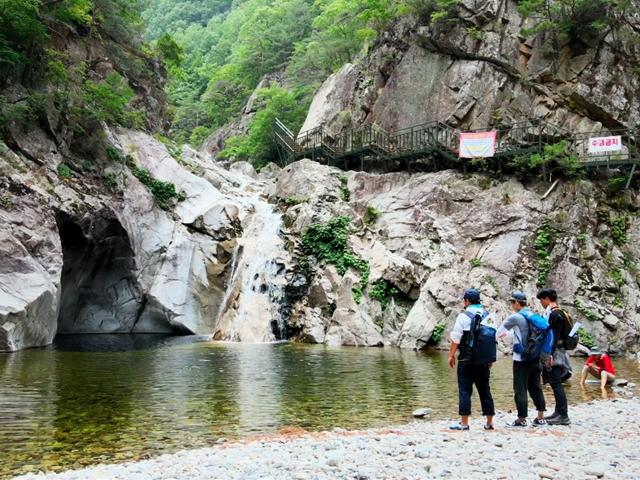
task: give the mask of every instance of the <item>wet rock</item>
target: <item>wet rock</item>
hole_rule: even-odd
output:
[[[422,418],[427,416],[431,414],[432,410],[433,409],[427,408],[419,408],[421,409],[414,410],[412,413],[413,416],[418,418]]]

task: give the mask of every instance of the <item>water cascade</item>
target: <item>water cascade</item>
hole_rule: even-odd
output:
[[[214,334],[215,340],[251,342],[256,343],[271,342],[285,338],[285,325],[279,310],[284,296],[285,279],[284,277],[286,253],[283,240],[280,235],[282,224],[281,216],[273,211],[273,207],[258,195],[246,193],[238,199],[245,214],[242,220],[243,232],[234,251],[227,288],[218,317]],[[241,188],[248,185],[241,183]]]

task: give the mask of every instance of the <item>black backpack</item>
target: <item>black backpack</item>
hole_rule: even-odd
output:
[[[490,313],[483,310],[482,315],[465,310],[463,313],[471,319],[471,324],[469,334],[469,338],[467,346],[467,353],[466,357],[470,359],[471,363],[477,365],[492,363],[496,361],[497,354],[496,329],[490,326],[481,323]]]
[[[568,335],[572,329],[574,324],[570,315],[564,310],[559,308],[553,310],[559,310],[562,314],[565,321],[565,335],[562,341],[562,345],[565,350],[573,350],[578,347],[579,341],[579,334],[576,332],[574,336],[570,336]]]

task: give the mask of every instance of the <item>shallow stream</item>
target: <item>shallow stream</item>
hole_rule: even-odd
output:
[[[394,349],[339,348],[294,344],[227,344],[192,341],[197,339],[123,335],[119,336],[78,336],[59,339],[56,347],[0,355],[0,478],[31,471],[46,470],[55,471],[103,462],[115,462],[139,459],[179,450],[208,446],[223,438],[229,439],[276,431],[286,425],[315,430],[339,427],[354,429],[383,426],[411,420],[411,411],[419,407],[431,407],[435,418],[455,416],[457,409],[457,390],[454,371],[448,368],[445,353],[419,353]],[[512,409],[511,360],[506,357],[498,362],[492,372],[492,386],[498,409]],[[583,391],[575,381],[567,389],[571,403],[599,398],[598,387],[591,385]],[[636,363],[618,359],[615,366],[628,379],[640,384],[640,375]],[[474,407],[477,412],[478,400],[474,396]]]

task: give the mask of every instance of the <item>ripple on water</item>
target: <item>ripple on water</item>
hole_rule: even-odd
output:
[[[162,453],[210,445],[221,437],[230,438],[274,431],[287,425],[311,429],[330,429],[334,427],[367,428],[407,421],[415,408],[432,407],[432,417],[452,417],[457,409],[457,392],[454,371],[447,367],[445,353],[426,354],[392,349],[333,348],[293,344],[238,344],[190,343],[190,339],[120,338],[73,338],[55,348],[25,351],[0,356],[0,477],[42,469],[54,471],[97,463],[147,458]],[[512,409],[511,359],[502,359],[492,370],[492,383],[497,409]],[[590,400],[598,395],[597,387],[585,391],[572,384],[567,390],[571,402]],[[640,379],[637,368],[618,359],[616,367],[637,384]]]

